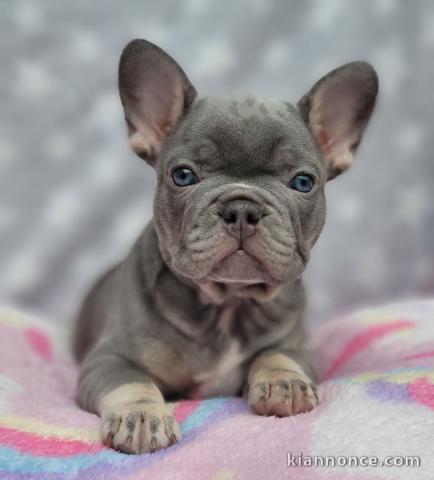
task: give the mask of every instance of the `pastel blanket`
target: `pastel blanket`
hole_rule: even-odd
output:
[[[101,445],[98,436],[98,418],[79,409],[74,402],[77,369],[68,353],[67,333],[48,324],[7,309],[0,310],[0,478],[19,480],[33,478],[43,480],[66,479],[174,479],[226,480],[241,479],[329,479],[333,480],[434,479],[434,300],[424,300],[365,310],[325,324],[312,332],[312,347],[322,380],[321,386],[322,404],[313,411],[290,418],[258,417],[250,413],[241,398],[216,398],[204,401],[184,401],[170,406],[182,424],[183,438],[181,443],[164,451],[138,456],[127,455],[110,450]]]

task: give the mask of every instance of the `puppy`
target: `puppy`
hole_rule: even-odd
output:
[[[165,398],[188,398],[244,394],[252,411],[259,415],[288,416],[311,410],[319,403],[313,370],[305,350],[302,317],[305,301],[301,277],[326,216],[325,183],[351,166],[355,152],[373,110],[378,89],[377,74],[369,64],[362,62],[347,63],[319,80],[296,105],[281,101],[263,101],[250,97],[240,99],[200,97],[182,69],[167,53],[145,40],[134,40],[125,47],[119,64],[119,87],[132,149],[155,169],[158,181],[154,201],[154,215],[125,260],[103,276],[87,296],[78,318],[74,344],[77,359],[82,363],[77,398],[82,407],[101,416],[101,437],[105,444],[124,452],[135,453],[152,452],[181,440],[180,426],[166,407]]]

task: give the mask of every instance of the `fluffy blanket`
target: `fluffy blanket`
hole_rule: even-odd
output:
[[[198,479],[202,480],[263,479],[330,479],[335,480],[434,479],[434,301],[420,301],[366,310],[326,324],[315,329],[312,346],[321,377],[322,404],[314,411],[291,418],[260,417],[250,414],[242,398],[219,398],[203,401],[186,401],[171,405],[177,418],[182,422],[183,438],[181,443],[163,451],[139,456],[131,456],[110,450],[101,445],[98,436],[99,418],[78,409],[74,402],[77,369],[68,353],[67,334],[43,322],[9,310],[0,310],[0,478],[19,479],[36,478],[42,480],[67,479]]]

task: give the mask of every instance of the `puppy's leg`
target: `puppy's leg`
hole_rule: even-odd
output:
[[[127,453],[138,453],[151,452],[171,445],[181,439],[181,432],[179,424],[170,413],[166,405],[162,394],[150,377],[137,367],[125,359],[115,354],[101,351],[93,351],[85,360],[81,371],[79,383],[79,403],[86,409],[99,414],[101,418],[101,425],[100,430],[102,441],[108,446]]]
[[[305,354],[298,352],[284,352],[269,350],[258,355],[254,360],[249,370],[247,389],[248,403],[253,412],[259,415],[274,415],[282,417],[309,411],[318,404],[317,388],[313,381],[313,370],[308,361]]]

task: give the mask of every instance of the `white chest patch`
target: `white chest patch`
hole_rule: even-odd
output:
[[[237,393],[241,385],[242,380],[242,373],[238,367],[245,358],[241,352],[239,342],[233,341],[213,369],[203,372],[194,376],[194,380],[197,385],[196,396],[230,395]]]

